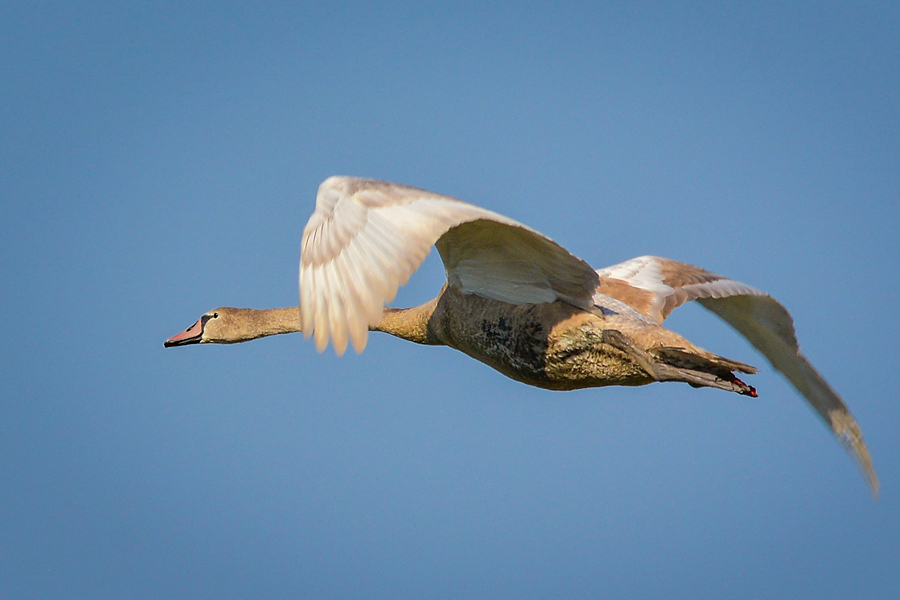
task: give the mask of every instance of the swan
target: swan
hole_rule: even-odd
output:
[[[301,332],[322,352],[330,341],[339,356],[351,343],[358,354],[365,348],[369,331],[380,331],[420,344],[450,346],[525,384],[555,390],[674,381],[757,397],[757,391],[733,373],[755,374],[755,367],[710,353],[661,325],[676,307],[694,300],[726,321],[763,354],[798,390],[859,464],[874,495],[879,483],[859,426],[843,401],[800,351],[791,315],[779,302],[758,289],[689,264],[653,256],[643,256],[597,270],[536,231],[507,217],[456,199],[404,185],[354,177],[336,176],[326,179],[319,188],[314,211],[302,234],[299,279],[299,306],[261,310],[223,307],[207,312],[189,328],[165,341],[165,347],[204,343],[237,343],[277,334]],[[437,297],[418,307],[398,309],[385,306],[425,259],[432,246],[437,246],[448,278]]]

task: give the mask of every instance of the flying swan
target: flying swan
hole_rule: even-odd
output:
[[[673,309],[694,299],[742,334],[796,387],[862,467],[874,495],[880,486],[859,426],[840,397],[799,350],[791,316],[779,302],[758,289],[689,264],[647,255],[597,270],[533,229],[496,213],[449,197],[402,185],[362,178],[337,176],[326,179],[319,187],[315,210],[303,231],[299,275],[300,304],[292,307],[260,310],[222,307],[208,312],[184,331],[164,341],[166,347],[203,343],[236,343],[282,333],[303,332],[321,353],[330,341],[339,356],[350,342],[358,354],[366,347],[368,331],[380,331],[420,344],[450,346],[525,384],[555,390],[674,381],[757,397],[756,390],[733,373],[755,374],[755,367],[710,353],[661,325]],[[384,307],[422,263],[433,245],[438,248],[448,279],[436,299],[406,310]]]

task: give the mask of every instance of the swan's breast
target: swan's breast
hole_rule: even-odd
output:
[[[448,287],[442,296],[432,317],[431,325],[442,342],[488,365],[511,378],[533,386],[557,390],[614,385],[637,385],[650,382],[645,373],[618,350],[602,343],[603,319],[561,302],[538,304],[509,304],[486,299]]]

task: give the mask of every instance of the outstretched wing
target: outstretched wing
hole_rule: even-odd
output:
[[[322,352],[330,338],[338,355],[344,353],[349,339],[358,353],[365,348],[369,328],[379,323],[385,303],[392,301],[398,289],[422,263],[436,243],[447,271],[448,285],[488,298],[513,303],[549,302],[561,299],[588,309],[599,278],[589,265],[546,237],[513,220],[453,198],[402,185],[352,177],[331,177],[320,185],[315,210],[305,228],[301,244],[300,279],[300,306],[303,333],[314,337],[317,348]]]
[[[688,301],[704,298],[712,299],[736,296],[767,296],[763,292],[743,283],[717,275],[699,267],[684,263],[652,256],[641,256],[597,271],[600,278],[600,284],[597,291],[625,302],[661,324],[674,309]]]
[[[597,271],[600,278],[598,292],[625,302],[660,323],[677,307],[691,300],[697,300],[705,307],[726,321],[760,351],[796,388],[831,428],[837,438],[857,460],[866,474],[873,493],[877,493],[879,483],[858,424],[842,400],[800,351],[791,315],[782,305],[766,293],[745,284],[715,274],[693,265],[651,256],[643,256]]]

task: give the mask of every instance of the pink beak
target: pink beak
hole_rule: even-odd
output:
[[[164,343],[164,347],[170,347],[191,344],[200,342],[203,331],[204,318],[201,318],[184,331],[167,339]]]

